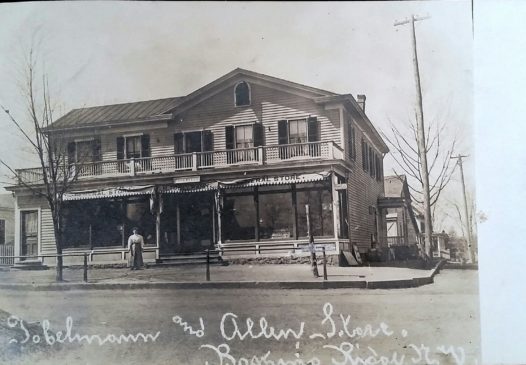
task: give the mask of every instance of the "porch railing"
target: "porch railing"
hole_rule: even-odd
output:
[[[79,179],[128,175],[133,176],[144,174],[155,174],[176,171],[196,171],[204,169],[222,168],[239,165],[257,165],[276,164],[286,161],[317,159],[323,160],[344,159],[344,154],[342,149],[332,141],[314,142],[297,144],[266,146],[240,149],[165,155],[143,158],[116,160],[107,160],[79,165],[73,165],[69,168],[80,170],[75,171]],[[41,168],[17,169],[19,184],[38,184],[43,182]]]
[[[14,263],[14,245],[10,244],[9,245],[5,244],[1,244],[0,247],[0,266],[5,265],[13,265]]]
[[[403,236],[389,236],[385,238],[385,243],[386,241],[389,246],[405,246],[410,244],[410,243],[407,237]]]

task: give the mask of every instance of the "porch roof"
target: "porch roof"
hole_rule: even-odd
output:
[[[173,185],[163,185],[157,186],[159,193],[185,193],[209,191],[213,191],[222,188],[239,188],[272,185],[294,184],[321,181],[327,179],[332,172],[326,171],[315,173],[296,174],[250,178],[218,181],[191,183],[193,184]],[[64,201],[108,198],[128,196],[148,195],[155,192],[156,185],[148,185],[146,186],[136,186],[116,187],[78,191],[74,191],[69,193],[64,194]]]
[[[139,186],[117,187],[108,188],[91,190],[77,191],[64,194],[64,201],[83,200],[92,199],[109,198],[127,196],[147,195],[153,193],[155,188],[152,184],[149,186]]]

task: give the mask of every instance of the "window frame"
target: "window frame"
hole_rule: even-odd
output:
[[[68,165],[74,164],[91,163],[98,162],[102,161],[101,141],[101,137],[91,137],[87,138],[83,138],[75,139],[69,143],[67,147],[68,151]],[[79,155],[79,144],[89,145],[88,147],[90,153],[86,157],[90,157],[90,161],[82,161]],[[98,154],[94,153],[96,145],[98,145]],[[70,151],[71,145],[73,145],[74,151]]]
[[[253,148],[255,147],[254,128],[254,124],[256,123],[249,123],[251,124],[246,124],[234,125],[234,150],[247,149]],[[249,144],[251,144],[251,146],[238,147],[239,142],[238,141],[238,129],[242,128],[245,129],[249,127],[250,129],[250,133],[249,133],[251,137]],[[244,134],[246,137],[246,130]],[[246,144],[247,142],[243,142]]]
[[[234,87],[234,107],[244,107],[251,106],[252,99],[251,98],[251,87],[249,83],[245,81],[239,81]],[[237,90],[240,85],[241,85],[244,84],[247,86],[248,99],[248,103],[246,104],[238,104],[238,99]]]
[[[317,116],[309,116],[305,117],[294,118],[282,119],[278,119],[278,143],[280,139],[279,132],[279,123],[283,120],[286,124],[286,128],[287,136],[286,134],[287,144],[301,144],[321,142],[321,126],[320,121]],[[305,142],[291,142],[291,135],[290,130],[291,122],[300,122],[300,121],[305,123]],[[312,136],[310,132],[310,126],[309,124],[311,119],[314,121],[317,131],[316,135]],[[312,141],[310,140],[316,137],[316,140]]]

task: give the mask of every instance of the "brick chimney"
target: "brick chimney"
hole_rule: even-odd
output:
[[[365,113],[365,107],[366,95],[360,94],[358,94],[357,97],[357,102],[358,104]]]

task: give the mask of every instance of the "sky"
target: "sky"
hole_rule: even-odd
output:
[[[21,63],[33,36],[40,41],[40,58],[45,64],[59,115],[78,107],[185,95],[238,67],[337,92],[367,95],[366,112],[378,130],[386,130],[390,121],[399,125],[408,121],[416,108],[409,27],[393,27],[394,22],[415,14],[432,17],[417,24],[418,48],[426,121],[438,120],[447,122],[447,137],[456,135],[459,140],[457,152],[471,155],[466,161],[466,175],[469,192],[477,191],[477,203],[490,219],[480,226],[481,295],[484,356],[487,364],[495,362],[525,363],[526,355],[517,341],[526,327],[524,314],[525,296],[518,295],[513,286],[524,277],[523,262],[526,252],[521,242],[526,235],[523,225],[511,217],[520,217],[525,188],[522,173],[525,164],[526,148],[522,142],[525,129],[519,117],[526,114],[523,93],[518,92],[526,82],[526,57],[517,50],[526,49],[524,33],[525,4],[517,1],[494,2],[482,0],[475,2],[474,25],[469,1],[315,3],[228,3],[71,2],[0,4],[0,103],[23,121],[23,103],[18,86]],[[0,116],[0,156],[16,167],[36,166],[4,114]],[[459,201],[461,197],[458,170],[448,192],[448,198]],[[394,165],[386,156],[386,175]],[[452,219],[445,226],[457,223]]]

